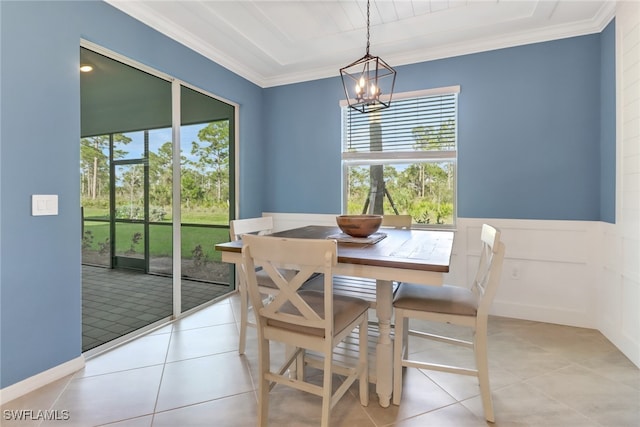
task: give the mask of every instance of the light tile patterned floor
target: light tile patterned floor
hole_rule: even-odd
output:
[[[85,427],[102,425],[136,427],[214,426],[243,427],[256,425],[256,393],[257,351],[254,328],[250,330],[246,357],[237,354],[238,337],[237,320],[239,305],[236,294],[219,302],[108,352],[90,359],[83,370],[2,406],[2,427],[33,426],[72,426]],[[496,415],[496,426],[589,426],[638,427],[640,418],[640,371],[597,331],[542,323],[502,318],[491,318],[489,344],[492,391]],[[485,426],[477,384],[474,378],[408,368],[405,374],[403,400],[400,406],[380,407],[375,396],[375,386],[371,387],[371,401],[368,407],[361,407],[357,395],[357,383],[332,411],[333,427],[414,426]],[[319,426],[320,398],[279,386],[272,391],[270,421],[271,426]],[[20,410],[47,410],[68,411],[69,419],[62,421],[18,421],[6,419],[6,415]],[[438,359],[470,363],[470,358],[462,353],[465,349],[446,350],[438,343],[429,345],[415,344],[412,351]]]

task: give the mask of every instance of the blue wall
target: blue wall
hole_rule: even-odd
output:
[[[345,95],[340,80],[332,78],[266,89],[264,114],[266,150],[265,201],[264,210],[270,212],[290,212],[337,213],[341,212],[341,184],[342,180],[341,159],[341,112],[338,101]]]
[[[101,2],[16,2],[0,1],[1,47],[0,190],[0,389],[81,355],[81,258],[79,180],[80,97],[78,64],[80,39],[85,39],[164,72],[240,105],[240,217],[257,216],[263,211],[333,213],[341,210],[340,111],[338,104],[343,95],[338,77],[263,90]],[[593,35],[399,67],[397,86],[398,92],[460,84],[459,216],[613,221],[615,173],[613,34],[612,25],[601,35]],[[59,194],[59,216],[31,217],[31,194]]]
[[[239,177],[244,190],[240,202],[243,216],[259,215],[262,210],[263,145],[262,140],[262,89],[152,30],[105,3],[92,1],[45,2],[1,2],[1,81],[0,186],[0,388],[7,386],[79,356],[81,352],[81,268],[79,176],[80,107],[79,50],[81,38],[90,41],[239,104],[242,169]],[[31,217],[31,194],[59,194],[59,216]]]
[[[615,165],[608,156],[615,147],[615,135],[611,126],[601,133],[600,120],[615,125],[613,105],[610,101],[614,94],[614,43],[611,24],[603,36],[597,34],[397,67],[396,91],[401,92],[455,85],[461,85],[459,100],[459,121],[458,215],[462,217],[566,220],[612,220]],[[340,121],[339,100],[344,97],[340,80],[335,78],[265,90],[265,122],[267,133],[268,182],[265,210],[272,211],[333,213],[341,211],[340,178]],[[607,110],[601,110],[601,97],[607,97]],[[607,175],[601,177],[601,166]],[[601,186],[606,195],[601,197]]]

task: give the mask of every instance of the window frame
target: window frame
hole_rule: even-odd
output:
[[[455,124],[454,128],[455,136],[455,150],[425,150],[403,151],[350,152],[345,150],[346,123],[345,116],[348,112],[349,107],[346,100],[340,100],[341,114],[341,156],[342,178],[341,186],[342,196],[342,212],[345,213],[348,205],[348,194],[346,186],[348,182],[348,167],[353,166],[363,166],[377,164],[388,165],[410,163],[425,163],[452,162],[454,166],[453,181],[453,208],[451,224],[426,224],[414,223],[413,228],[436,229],[455,229],[457,222],[457,198],[458,190],[457,186],[458,164],[458,99],[460,92],[460,85],[443,87],[393,94],[393,100],[404,100],[414,98],[425,98],[442,95],[455,95]]]

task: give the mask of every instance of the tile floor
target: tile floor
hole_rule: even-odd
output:
[[[83,370],[6,404],[1,410],[3,427],[32,426],[73,426],[84,427],[106,425],[117,427],[206,426],[256,426],[256,392],[257,352],[254,329],[250,329],[247,356],[237,355],[238,334],[237,319],[239,308],[237,295],[233,295],[199,311],[119,347],[88,360]],[[497,426],[601,426],[630,427],[640,425],[640,371],[597,331],[507,318],[491,318],[489,332],[490,367]],[[371,401],[368,407],[361,407],[357,395],[357,382],[332,411],[333,427],[414,426],[485,426],[475,378],[409,369],[405,374],[403,400],[400,406],[380,407],[375,396],[375,386],[371,386]],[[320,398],[279,386],[272,391],[270,421],[271,426],[319,426]],[[467,349],[444,350],[441,344],[427,345],[415,345],[412,352],[429,353],[431,357],[470,363],[471,359],[462,354]],[[66,420],[50,421],[17,421],[9,418],[14,414],[46,409]]]
[[[87,265],[82,265],[82,342],[83,352],[92,349],[171,315],[173,310],[172,278],[158,275],[146,274],[132,270],[120,269],[112,269]],[[182,310],[187,311],[203,303],[219,297],[231,291],[231,286],[182,279]]]

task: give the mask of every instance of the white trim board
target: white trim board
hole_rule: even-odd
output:
[[[46,385],[54,382],[72,374],[84,368],[85,364],[85,357],[82,355],[78,357],[49,369],[6,387],[0,390],[0,406],[8,402],[25,395]]]
[[[501,316],[588,328],[597,328],[594,288],[596,284],[594,274],[598,257],[594,249],[597,245],[599,222],[579,221],[559,221],[458,218],[454,259],[452,263],[449,283],[464,286],[471,281],[477,259],[479,235],[482,223],[488,223],[500,229],[506,248],[500,287],[493,303],[492,314]]]
[[[590,328],[596,328],[593,288],[595,284],[593,270],[594,255],[590,249],[597,234],[599,222],[458,218],[450,273],[445,276],[446,283],[463,286],[471,281],[479,253],[479,233],[483,223],[488,223],[501,229],[506,248],[501,285],[493,305],[492,314],[501,316]],[[335,225],[335,214],[302,214],[269,212],[262,214],[274,217],[274,231],[310,225]]]

